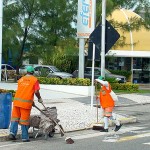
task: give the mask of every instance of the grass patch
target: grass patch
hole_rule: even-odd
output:
[[[142,89],[144,90],[133,91],[119,90],[112,90],[116,93],[123,93],[127,94],[134,93],[140,93],[143,94],[141,93],[145,94],[148,93],[149,95],[150,91],[150,90],[146,90]]]

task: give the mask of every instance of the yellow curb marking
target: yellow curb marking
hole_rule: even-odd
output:
[[[8,136],[8,134],[2,133],[1,132],[0,137]]]
[[[149,137],[150,135],[150,133],[144,133],[146,134],[142,134],[133,136],[129,136],[121,138],[116,142],[122,142],[136,139],[145,137]]]

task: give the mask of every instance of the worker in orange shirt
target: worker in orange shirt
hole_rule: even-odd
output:
[[[117,118],[116,116],[112,115],[113,110],[115,105],[115,103],[110,94],[109,94],[111,91],[111,87],[109,83],[109,82],[104,80],[104,77],[100,76],[98,79],[94,79],[97,80],[95,81],[101,84],[101,88],[100,90],[99,97],[97,97],[97,101],[99,98],[101,107],[103,113],[104,121],[104,129],[101,130],[101,132],[108,132],[109,123],[109,119],[110,119],[115,122],[116,126],[114,130],[115,132],[119,130],[121,128],[122,124],[120,124],[120,122]]]
[[[18,124],[22,125],[21,126],[22,134],[22,141],[25,142],[30,142],[28,134],[29,124],[30,115],[32,107],[32,106],[34,103],[34,93],[38,99],[38,102],[41,103],[43,102],[42,98],[41,98],[39,90],[40,90],[39,83],[36,77],[33,76],[34,72],[34,68],[32,66],[28,66],[27,69],[27,74],[18,80],[18,86],[13,102],[13,106],[12,113],[10,130],[9,139],[12,140],[16,140],[16,137],[18,129]]]

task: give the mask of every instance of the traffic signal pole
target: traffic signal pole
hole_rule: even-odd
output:
[[[105,77],[105,36],[106,22],[106,0],[102,0],[102,25],[101,40],[101,76]]]

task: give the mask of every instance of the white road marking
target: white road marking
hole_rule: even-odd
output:
[[[150,137],[150,133],[144,133],[146,134],[141,134],[133,136],[129,136],[121,138],[116,142],[121,142],[125,141],[132,140],[145,137]]]
[[[73,136],[72,138],[77,140],[78,139],[84,139],[89,138],[96,137],[107,134],[105,133],[101,133],[98,131],[100,133],[95,133],[82,135]]]
[[[84,139],[89,138],[96,137],[104,135],[108,135],[108,139],[110,135],[110,137],[115,137],[116,135],[117,133],[117,135],[125,133],[130,131],[142,129],[145,127],[126,127],[128,128],[125,127],[123,128],[121,128],[120,131],[116,132],[112,131],[107,133],[108,132],[100,132],[98,131],[95,133],[82,134],[76,135],[72,135],[72,138],[77,140],[80,139]]]
[[[4,147],[13,146],[24,144],[25,143],[15,143],[13,144],[1,145],[0,148]]]
[[[26,142],[14,142],[12,145],[12,143],[4,145],[1,145],[0,148],[4,147],[8,147],[15,146],[23,144],[27,144]],[[28,142],[28,144],[30,144],[34,143],[33,142],[37,142],[37,141],[32,141],[32,142]],[[38,143],[39,141],[43,141],[41,140],[39,140],[38,139]]]
[[[142,144],[149,145],[150,145],[150,143],[144,143]]]

